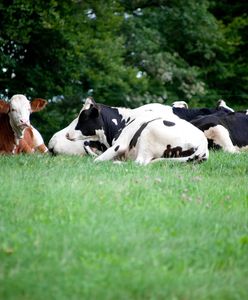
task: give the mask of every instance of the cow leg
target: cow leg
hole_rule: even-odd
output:
[[[224,151],[226,151],[232,153],[237,153],[238,151],[234,146],[230,138],[229,132],[228,131],[225,127],[221,125],[218,125],[214,127],[211,127],[207,130],[204,131],[205,136],[209,139],[211,139],[215,142],[214,143],[222,147]]]
[[[38,146],[37,145],[36,150],[37,150],[41,153],[47,153],[48,151],[48,149],[45,144],[42,144]]]
[[[114,145],[109,148],[102,154],[98,156],[95,160],[96,162],[98,161],[102,161],[111,160],[117,157],[121,156],[125,154],[129,151],[129,146],[134,134],[140,127],[145,121],[144,120],[136,119],[131,123],[123,129],[119,137],[115,142]]]
[[[18,146],[17,145],[16,153],[22,153],[20,152],[27,153],[33,153],[34,151],[34,149],[28,145],[28,143],[23,139],[21,139]]]
[[[111,160],[117,157],[121,156],[127,152],[129,147],[130,142],[132,138],[132,134],[131,130],[126,130],[127,128],[126,129],[125,127],[120,136],[116,141],[113,146],[112,146],[109,148],[95,159],[95,161],[102,161]]]
[[[121,146],[116,143],[116,144],[107,149],[106,151],[97,157],[94,161],[98,162],[99,161],[103,161],[112,160],[117,157],[121,155],[125,152],[126,147]]]
[[[40,133],[37,129],[32,126],[31,125],[33,137],[33,147],[41,153],[45,153],[48,152],[48,148],[46,146],[42,137]]]

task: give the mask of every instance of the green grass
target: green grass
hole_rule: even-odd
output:
[[[59,156],[55,157],[45,156],[0,156],[0,299],[27,300],[62,299],[112,299],[117,300],[128,299],[226,299],[248,299],[248,154],[233,155],[220,152],[211,152],[209,161],[199,164],[180,164],[165,162],[142,167],[130,162],[119,165],[108,162],[96,165],[90,158]]]

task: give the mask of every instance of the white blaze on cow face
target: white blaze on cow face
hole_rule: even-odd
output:
[[[43,140],[39,132],[34,128],[30,124],[30,114],[41,110],[47,105],[47,101],[43,99],[36,99],[31,102],[23,95],[15,95],[10,99],[10,103],[0,99],[0,104],[1,130],[0,134],[1,146],[1,152],[8,153],[21,153],[19,152],[31,153],[33,148],[40,147],[39,151],[44,152],[47,150]],[[19,144],[19,141],[23,138],[17,150],[16,149]]]
[[[23,137],[24,131],[25,128],[30,127],[30,115],[32,112],[36,112],[41,110],[46,106],[47,102],[46,100],[42,99],[35,99],[35,100],[31,102],[23,95],[14,95],[10,100],[10,104],[7,104],[8,108],[8,113],[10,121],[10,124],[14,132],[16,138],[18,143],[19,139]]]
[[[25,128],[30,126],[30,119],[31,107],[30,103],[24,95],[16,95],[11,98],[10,102],[9,113],[8,113],[10,121],[11,126],[16,134],[19,138],[23,136],[23,131]]]

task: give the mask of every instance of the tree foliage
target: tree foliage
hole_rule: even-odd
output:
[[[3,0],[0,4],[0,96],[8,98],[17,93],[25,93],[29,98],[40,97],[48,99],[50,103],[44,113],[35,116],[34,122],[42,124],[47,137],[71,120],[81,107],[83,99],[88,95],[92,95],[100,102],[116,105],[138,106],[143,103],[156,102],[170,103],[175,100],[186,100],[192,105],[212,105],[222,96],[230,105],[247,106],[248,93],[247,42],[247,32],[248,21],[245,3],[237,0],[233,5],[230,1],[164,0],[123,0],[119,1],[109,0],[104,1],[56,0],[15,0],[9,1]]]

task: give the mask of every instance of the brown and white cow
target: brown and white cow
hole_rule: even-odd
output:
[[[36,99],[31,102],[23,95],[18,94],[13,96],[10,100],[10,103],[0,99],[0,154],[4,154],[31,153],[37,150],[40,152],[47,152],[47,148],[44,143],[43,139],[39,132],[30,124],[30,114],[42,110],[46,106],[47,102],[46,100],[40,98]]]

